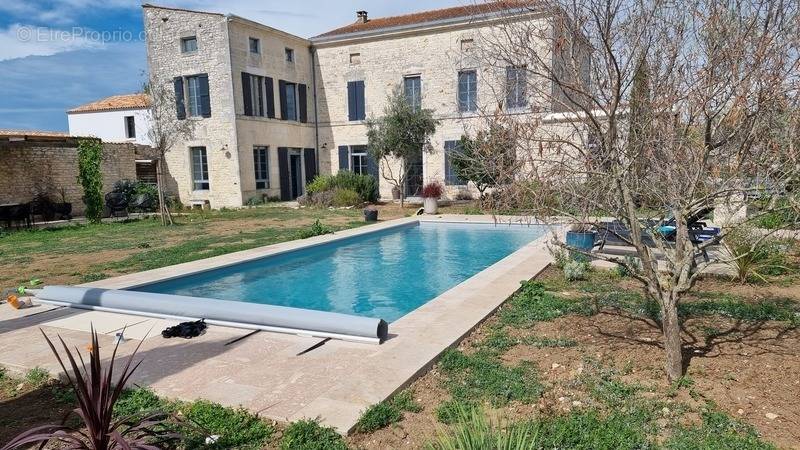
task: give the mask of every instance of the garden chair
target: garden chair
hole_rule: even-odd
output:
[[[124,193],[110,192],[105,195],[105,204],[109,217],[128,217],[128,211],[129,201],[127,197]]]

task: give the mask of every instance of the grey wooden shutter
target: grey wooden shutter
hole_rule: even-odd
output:
[[[347,88],[348,94],[348,117],[349,121],[353,121],[357,120],[357,108],[356,101],[357,103],[356,86],[356,82],[348,82]]]
[[[339,156],[339,170],[350,170],[349,146],[338,146]]]
[[[186,118],[186,111],[184,97],[183,77],[174,77],[174,86],[176,106],[177,116],[178,120],[182,120]]]
[[[282,80],[279,80],[279,96],[280,106],[281,120],[287,120],[287,100],[285,95],[286,91],[286,81]]]
[[[291,198],[289,174],[288,155],[288,149],[284,147],[278,147],[278,154],[279,176],[280,196],[281,200],[286,201],[292,200]]]
[[[199,75],[200,98],[201,114],[205,118],[211,117],[211,112],[210,97],[208,76],[207,74]]]
[[[249,73],[243,72],[241,73],[242,81],[242,86],[244,106],[244,115],[249,116],[253,116],[253,108],[251,94],[251,78]]]
[[[365,88],[364,81],[356,81],[356,94],[357,116],[357,120],[365,120]]]
[[[318,173],[316,165],[316,157],[315,150],[311,148],[305,148],[304,153],[305,177],[306,183],[311,183]]]
[[[298,95],[299,109],[300,123],[307,123],[307,86],[304,84],[298,84]]]
[[[271,118],[275,118],[275,110],[274,87],[274,82],[272,77],[266,77],[265,80],[266,85],[267,117]]]
[[[368,152],[366,157],[367,161],[367,172],[372,176],[379,182],[379,167],[378,162],[373,156],[373,155]]]

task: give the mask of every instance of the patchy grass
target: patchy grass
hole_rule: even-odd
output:
[[[423,408],[413,399],[413,392],[410,390],[404,390],[390,399],[371,406],[364,411],[355,426],[356,431],[362,433],[370,433],[400,421],[403,417],[403,412],[420,412]]]
[[[25,382],[29,384],[31,387],[36,388],[44,386],[50,380],[50,376],[49,372],[44,369],[38,367],[34,367],[25,373]]]
[[[513,401],[518,401],[524,403],[532,403],[539,398],[543,390],[534,367],[532,363],[523,361],[515,366],[506,366],[498,359],[495,353],[480,350],[470,355],[454,349],[450,349],[444,353],[440,363],[440,368],[447,377],[445,384],[455,400],[485,401],[495,406],[503,406]]]
[[[702,425],[689,427],[680,427],[674,435],[665,444],[666,449],[683,450],[729,449],[744,450],[769,450],[777,448],[770,444],[762,441],[753,428],[745,423],[732,419],[723,413],[716,411],[709,411],[702,414]]]
[[[572,300],[561,298],[547,291],[543,283],[535,281],[523,282],[520,291],[511,298],[499,314],[500,324],[518,327],[528,327],[539,321],[548,321],[569,314],[576,314],[591,315],[594,311],[589,303],[581,300]]]
[[[342,437],[332,428],[321,426],[316,420],[303,420],[291,424],[285,429],[280,444],[280,450],[347,450],[347,446]]]
[[[186,433],[184,443],[187,448],[200,448],[223,449],[235,448],[242,449],[261,449],[274,432],[274,428],[255,416],[243,409],[232,409],[204,400],[200,400],[184,406],[179,409],[186,419],[197,431]],[[210,436],[220,436],[213,444],[205,444],[206,439]]]

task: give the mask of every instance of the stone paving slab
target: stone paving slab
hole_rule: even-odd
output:
[[[192,340],[152,338],[142,341],[138,356],[144,361],[132,380],[135,385],[149,386],[162,396],[187,400],[204,398],[229,406],[242,406],[265,417],[282,421],[315,418],[343,433],[350,432],[363,410],[401,390],[426,371],[444,350],[455,345],[518,289],[521,281],[534,277],[551,262],[543,237],[529,244],[390,325],[390,339],[382,345],[374,345],[281,334],[211,326],[204,335]],[[13,317],[0,305],[0,359],[0,364],[18,370],[42,366],[57,375],[59,370],[39,331],[40,326],[51,336],[59,333],[72,345],[82,349],[90,340],[86,330],[49,326],[82,323],[75,315],[81,313],[62,308],[31,317]],[[476,223],[495,223],[491,216],[443,216],[405,218],[301,241],[286,243],[92,283],[97,288],[123,288],[283,252],[309,245],[315,245],[372,231],[411,224],[419,220]],[[120,344],[119,353],[124,359],[141,341],[132,339]],[[130,319],[117,317],[100,320],[103,329],[110,329]],[[113,335],[100,335],[101,346],[109,350],[113,347]],[[302,352],[319,343],[324,344],[306,354]]]

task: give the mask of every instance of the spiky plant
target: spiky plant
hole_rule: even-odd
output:
[[[141,345],[141,341],[128,359],[115,381],[114,376],[116,359],[119,342],[115,346],[110,361],[104,366],[101,362],[98,335],[92,326],[88,367],[79,349],[71,351],[59,334],[58,339],[63,348],[70,366],[69,370],[50,338],[40,330],[63,370],[70,386],[76,395],[78,407],[65,417],[59,425],[47,425],[35,427],[19,435],[4,446],[1,450],[8,450],[26,447],[39,443],[42,449],[49,441],[59,442],[62,448],[81,450],[157,450],[179,437],[164,427],[165,414],[154,414],[143,417],[134,416],[114,419],[113,409],[125,386],[142,361],[133,362]],[[76,427],[67,425],[67,421],[73,413],[80,419],[80,425]]]

